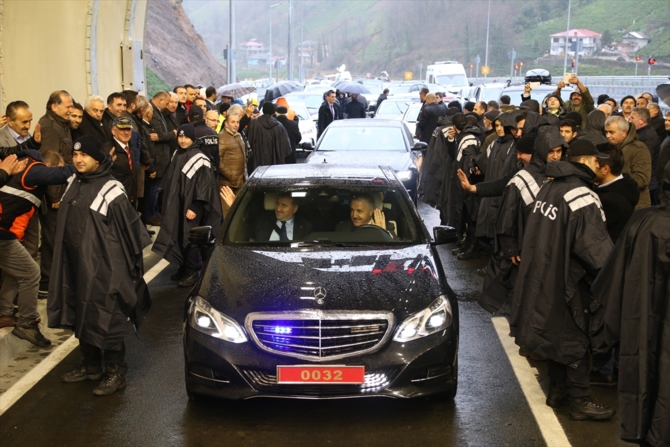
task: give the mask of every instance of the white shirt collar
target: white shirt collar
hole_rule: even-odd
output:
[[[609,182],[601,184],[598,186],[599,188],[610,185],[611,184],[619,180],[623,179],[623,175],[621,173],[620,175]]]

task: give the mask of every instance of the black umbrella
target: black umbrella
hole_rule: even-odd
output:
[[[272,85],[268,87],[265,93],[265,101],[270,102],[291,92],[296,91],[301,91],[305,88],[300,84],[293,81],[283,81]]]
[[[670,105],[670,84],[661,84],[656,87],[656,92],[661,101],[668,105]]]
[[[355,82],[349,82],[344,84],[337,86],[337,88],[340,92],[354,94],[367,94],[371,93],[369,89],[363,85],[359,83]]]

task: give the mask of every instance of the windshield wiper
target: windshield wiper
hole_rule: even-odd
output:
[[[306,247],[325,246],[348,247],[356,247],[367,246],[370,244],[353,243],[339,242],[335,242],[328,239],[321,239],[323,240],[306,241],[297,243],[297,247]]]

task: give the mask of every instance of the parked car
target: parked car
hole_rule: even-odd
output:
[[[305,104],[314,122],[318,120],[318,110],[324,101],[323,94],[329,89],[326,87],[320,92],[316,91],[312,92],[292,92],[283,96],[288,102],[290,107],[293,102],[297,102]]]
[[[306,160],[307,164],[347,164],[363,166],[377,166],[381,164],[390,166],[403,183],[415,203],[416,197],[418,173],[417,163],[420,156],[420,151],[426,149],[427,145],[422,142],[414,142],[412,135],[406,125],[401,121],[376,119],[372,120],[362,119],[349,119],[332,122],[326,129],[318,141],[316,146]]]
[[[317,131],[315,123],[310,114],[308,109],[304,103],[292,101],[289,105],[294,112],[299,116],[299,128],[302,138],[301,143],[310,143],[314,145],[317,139]]]
[[[488,103],[489,101],[493,100],[497,102],[500,100],[501,93],[506,86],[507,88],[507,83],[485,83],[479,85],[475,87],[473,92],[468,99],[468,101],[476,102],[483,101]]]
[[[416,135],[416,126],[418,118],[419,113],[423,105],[422,103],[418,102],[410,105],[405,112],[403,116],[402,120],[407,126],[409,130],[411,135]]]
[[[185,308],[183,338],[186,392],[191,400],[206,396],[235,400],[263,397],[304,398],[345,398],[368,397],[414,398],[435,394],[452,401],[457,389],[459,324],[458,302],[447,281],[436,245],[455,240],[455,231],[446,227],[434,227],[434,242],[401,183],[391,168],[302,164],[266,166],[257,169],[237,195],[204,268],[200,282],[190,291]],[[275,207],[282,196],[299,205],[293,223],[293,240],[266,240],[257,229],[276,220]],[[387,230],[373,224],[354,226],[350,218],[352,204],[360,204],[360,199],[373,201],[376,208],[384,211]],[[191,240],[204,246],[210,242],[209,227],[198,227],[191,231]],[[307,234],[298,232],[308,226]]]
[[[374,119],[383,119],[402,120],[402,117],[409,105],[415,102],[419,102],[418,94],[417,96],[409,98],[389,98],[384,100],[375,112]]]

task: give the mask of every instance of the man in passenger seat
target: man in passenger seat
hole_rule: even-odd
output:
[[[255,231],[255,241],[280,241],[303,240],[312,230],[312,224],[304,218],[295,215],[299,208],[299,206],[295,201],[290,192],[278,193],[274,213],[276,219],[261,219]]]

